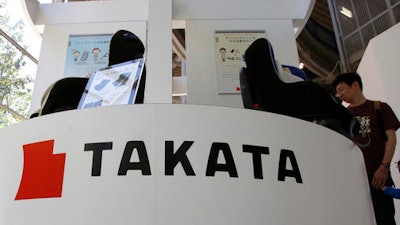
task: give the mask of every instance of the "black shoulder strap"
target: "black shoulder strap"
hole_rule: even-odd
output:
[[[373,101],[374,105],[374,108],[377,115],[378,122],[379,128],[381,135],[382,138],[386,141],[387,139],[384,127],[383,118],[381,110],[381,102],[379,101]]]

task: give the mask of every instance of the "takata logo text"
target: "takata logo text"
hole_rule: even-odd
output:
[[[66,158],[66,153],[53,154],[54,140],[46,141],[28,144],[23,146],[24,156],[24,166],[20,186],[15,200],[42,198],[62,197],[62,192],[65,162]],[[136,141],[128,141],[122,151],[116,154],[121,154],[121,159],[119,163],[119,168],[116,175],[121,176],[126,176],[128,172],[133,170],[140,171],[143,176],[151,176],[152,172],[149,158],[147,153],[146,144],[142,141],[138,140]],[[203,174],[207,177],[215,177],[217,172],[225,173],[233,178],[238,178],[240,173],[238,172],[234,156],[228,143],[220,142],[213,142],[209,149],[208,158],[205,171],[199,173]],[[198,172],[192,165],[190,157],[187,154],[195,142],[193,141],[183,141],[179,146],[175,146],[174,141],[168,140],[165,143],[164,176],[173,176],[175,169],[179,168],[184,171],[186,176],[197,176]],[[268,170],[279,181],[286,181],[286,178],[291,178],[290,180],[300,184],[303,183],[299,166],[294,151],[286,149],[281,149],[279,153],[279,161],[277,170],[274,171]],[[262,158],[270,154],[269,147],[242,144],[242,153],[235,151],[238,154],[246,154],[248,159],[248,163],[253,165],[253,179],[264,179]],[[96,143],[85,143],[83,151],[92,154],[91,176],[96,177],[101,176],[103,151],[113,150],[113,142],[100,142]],[[137,162],[131,162],[133,153],[138,156]]]

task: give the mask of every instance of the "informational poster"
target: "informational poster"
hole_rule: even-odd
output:
[[[138,87],[144,66],[144,58],[141,58],[117,64],[95,71],[89,80],[82,97],[77,108],[91,108],[101,106],[113,105],[130,104],[134,103],[138,89]]]
[[[64,73],[64,77],[88,77],[96,70],[107,66],[108,64],[109,47],[111,38],[113,34],[96,34],[94,35],[72,35],[69,37],[66,60]]]
[[[240,89],[239,74],[241,68],[245,66],[243,58],[245,51],[253,41],[259,38],[266,38],[266,33],[262,30],[260,31],[216,31],[215,36],[215,42],[216,64],[217,74],[218,94],[231,94],[240,93]]]

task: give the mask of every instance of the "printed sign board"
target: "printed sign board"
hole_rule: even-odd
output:
[[[107,66],[108,62],[109,46],[111,38],[113,34],[95,34],[93,35],[72,35],[69,37],[67,51],[64,73],[64,77],[88,77],[96,70]]]
[[[243,57],[246,50],[250,45],[253,41],[259,38],[266,38],[266,34],[265,31],[216,31],[215,36],[215,45],[217,77],[218,91],[219,94],[231,94],[240,93],[239,70],[246,65],[245,64]]]

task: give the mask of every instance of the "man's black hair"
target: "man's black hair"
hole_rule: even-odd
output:
[[[350,86],[351,85],[355,82],[359,82],[358,83],[362,92],[363,88],[363,86],[362,81],[360,75],[356,72],[348,72],[350,73],[345,73],[337,75],[335,79],[332,83],[333,88],[337,88],[336,87],[339,83],[343,82]]]

